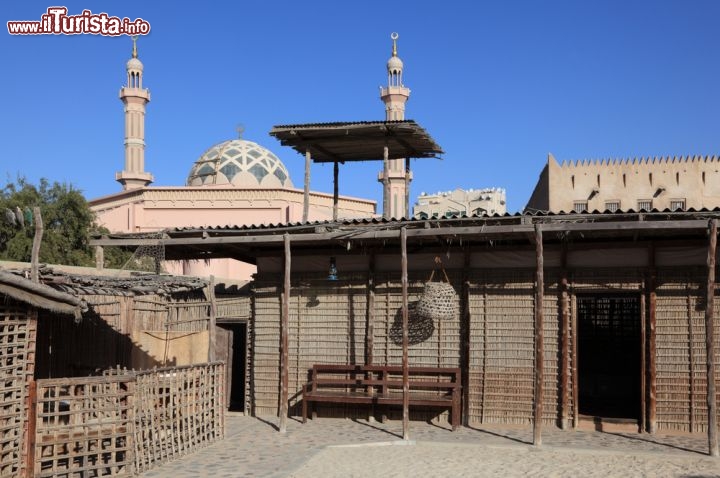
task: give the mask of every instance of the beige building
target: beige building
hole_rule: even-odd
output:
[[[550,153],[546,163],[525,210],[534,211],[565,212],[635,210],[682,210],[720,207],[720,159],[716,156],[695,156],[589,161],[563,161],[560,165]]]
[[[458,188],[452,191],[431,194],[421,193],[413,209],[413,217],[424,219],[460,216],[506,214],[506,194],[504,189],[500,188],[471,189],[467,190]]]

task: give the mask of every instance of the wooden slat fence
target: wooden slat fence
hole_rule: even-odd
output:
[[[224,434],[225,383],[225,363],[216,362],[204,365],[157,369],[135,373],[136,385],[135,405],[136,409],[135,452],[136,471],[140,473],[148,470],[154,466],[176,459],[223,438]]]
[[[157,369],[145,371],[111,370],[103,376],[37,380],[37,391],[34,477],[68,477],[130,476],[190,453],[224,437],[225,363],[212,363],[192,366]]]

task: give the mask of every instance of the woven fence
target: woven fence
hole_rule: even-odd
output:
[[[223,438],[224,434],[225,384],[225,366],[222,362],[203,365],[157,369],[136,373],[135,416],[135,460],[137,472],[143,472],[157,465],[180,457]]]
[[[5,298],[0,298],[0,386],[2,390],[0,394],[0,477],[15,477],[21,475],[24,466],[22,445],[25,441],[24,431],[27,426],[28,410],[27,412],[28,380],[32,378],[34,365],[34,345],[36,338],[36,321],[31,317],[32,311]]]
[[[190,453],[224,437],[224,363],[212,363],[193,366],[158,369],[137,372],[124,370],[111,370],[103,376],[91,377],[37,380],[37,390],[35,464],[34,477],[62,477],[130,476]]]
[[[100,377],[45,379],[37,381],[36,433],[34,477],[131,476],[133,472],[133,454],[132,450],[134,411],[130,398],[133,392],[133,381],[131,376],[108,376]]]

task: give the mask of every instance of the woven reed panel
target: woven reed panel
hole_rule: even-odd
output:
[[[35,330],[28,317],[28,311],[25,306],[18,305],[0,294],[0,385],[2,389],[0,396],[0,477],[17,477],[24,466],[22,462],[23,425],[27,417],[27,411],[25,405],[27,393],[25,380],[32,378],[33,364],[30,360],[35,338]]]
[[[532,420],[534,383],[534,272],[506,270],[502,271],[475,271],[470,277],[470,310],[471,314],[470,375],[469,391],[470,401],[470,422],[489,423],[528,423]]]
[[[560,368],[561,362],[560,339],[560,313],[557,284],[552,281],[547,281],[543,301],[543,327],[544,339],[543,343],[544,355],[543,365],[544,369],[543,384],[543,410],[542,415],[544,423],[553,424],[558,424],[561,394],[561,383]],[[551,274],[546,273],[546,282]]]
[[[294,275],[291,293],[289,327],[289,390],[291,414],[299,414],[300,394],[303,384],[307,382],[309,369],[315,364],[343,364],[364,363],[364,357],[366,321],[366,302],[367,294],[366,281],[353,278],[328,281],[325,275],[311,274]]]
[[[232,297],[218,296],[216,299],[216,305],[217,317],[225,319],[231,318],[248,319],[251,315],[251,300],[250,296],[236,296]]]
[[[657,381],[657,407],[656,412],[658,429],[668,431],[704,431],[707,426],[705,340],[705,290],[704,283],[706,276],[697,268],[691,269],[673,269],[659,270],[657,274],[657,317],[656,340]]]
[[[250,390],[253,415],[276,415],[278,410],[280,366],[279,349],[280,344],[281,286],[279,282],[270,283],[265,281],[255,283],[254,298],[254,318],[251,342],[254,353],[253,360],[249,372],[252,376],[252,386]]]

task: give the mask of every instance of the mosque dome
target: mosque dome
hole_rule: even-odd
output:
[[[254,142],[241,139],[235,139],[222,142],[213,146],[203,153],[193,166],[186,181],[188,186],[217,185],[230,185],[243,188],[267,188],[294,187],[284,164],[270,151]]]

